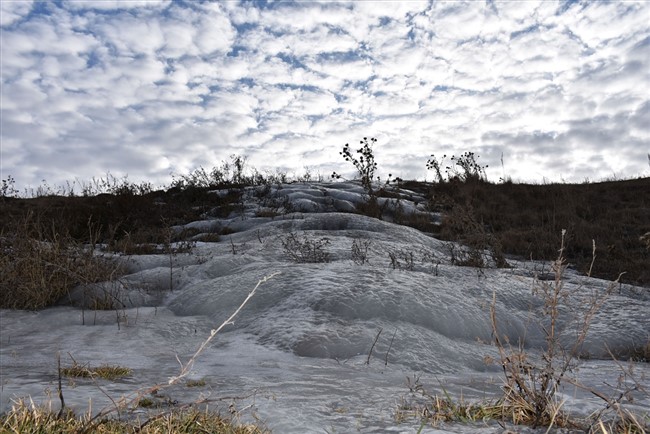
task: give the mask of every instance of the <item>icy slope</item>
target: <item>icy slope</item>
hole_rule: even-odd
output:
[[[61,306],[36,313],[2,311],[1,406],[4,411],[13,397],[30,395],[41,401],[55,388],[57,352],[86,364],[115,363],[135,369],[131,378],[101,387],[113,398],[142,386],[160,383],[179,372],[177,357],[186,361],[214,327],[220,325],[239,305],[259,279],[276,271],[281,273],[261,287],[241,313],[198,359],[191,377],[206,379],[207,388],[196,390],[176,386],[167,392],[173,399],[187,403],[206,393],[212,397],[256,395],[235,403],[239,408],[253,403],[256,414],[276,432],[417,432],[419,422],[397,423],[394,415],[401,397],[408,395],[405,378],[419,375],[433,389],[443,386],[451,393],[471,397],[489,396],[499,389],[500,367],[483,363],[486,356],[496,357],[488,312],[494,296],[501,331],[533,351],[544,342],[538,323],[543,307],[532,294],[533,277],[545,264],[511,260],[512,269],[478,269],[451,265],[448,244],[408,227],[345,212],[364,198],[362,190],[353,184],[288,185],[270,192],[272,199],[293,211],[273,217],[257,217],[265,204],[254,189],[249,191],[243,208],[224,219],[211,219],[186,225],[202,231],[228,227],[231,233],[216,243],[198,242],[191,253],[174,255],[171,271],[167,255],[129,257],[130,275],[123,278],[115,293],[130,307],[116,311],[98,312]],[[608,347],[621,355],[650,335],[650,300],[645,289],[624,286],[618,289],[596,316],[583,352],[593,358],[606,357]],[[96,385],[79,380],[65,387],[66,402],[84,408],[92,397],[94,409],[110,403]],[[564,283],[579,307],[592,296],[605,290],[610,282],[584,278],[569,270]],[[303,242],[321,242],[319,252],[327,255],[328,262],[296,263],[286,247],[291,236]],[[615,383],[620,372],[613,362],[599,361],[583,363],[584,380],[589,384]],[[405,191],[399,205],[411,212],[426,213],[422,198]],[[585,393],[571,395],[573,407],[586,411],[600,405]],[[571,320],[577,312],[566,310],[564,340],[574,337]],[[354,245],[367,247],[367,262],[359,264],[352,250]],[[648,364],[638,364],[637,371],[649,378]],[[450,431],[473,431],[476,427],[453,426]],[[495,425],[481,427],[485,432],[499,432]],[[381,330],[369,359],[370,348]],[[636,405],[649,406],[642,398]]]

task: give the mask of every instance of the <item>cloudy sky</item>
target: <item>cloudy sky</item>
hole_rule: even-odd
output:
[[[346,142],[356,144],[363,136],[376,137],[375,153],[381,176],[390,172],[403,178],[434,179],[424,166],[429,156],[475,151],[494,182],[504,174],[521,181],[575,181],[650,175],[650,2],[534,1],[476,1],[252,2],[144,1],[1,1],[1,177],[14,176],[17,188],[39,185],[44,178],[51,184],[102,176],[107,171],[135,182],[170,183],[172,174],[185,174],[198,167],[212,168],[233,153],[248,156],[250,164],[261,170],[279,169],[300,175],[308,165],[313,172],[353,174],[338,153]]]

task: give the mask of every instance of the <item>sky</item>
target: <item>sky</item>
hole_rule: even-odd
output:
[[[407,179],[434,180],[433,173],[425,169],[428,157],[475,152],[493,182],[504,176],[527,182],[579,182],[650,175],[650,2],[542,1],[477,1],[251,2],[145,1],[0,1],[1,70],[1,179],[14,178],[16,188],[87,180],[107,174],[162,186],[200,167],[210,169],[235,154],[248,157],[250,167],[299,175],[306,170],[328,177],[333,170],[352,177],[354,170],[339,154],[346,142],[355,147],[364,136],[378,138],[373,150],[382,178],[389,173]]]

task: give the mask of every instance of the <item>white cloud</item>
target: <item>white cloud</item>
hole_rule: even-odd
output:
[[[347,81],[357,82],[358,81],[367,81],[372,77],[374,70],[372,63],[367,60],[355,60],[351,61],[341,61],[343,62],[331,61],[311,62],[307,65],[313,70],[324,75],[338,79],[340,82]]]
[[[168,6],[171,2],[171,0],[65,0],[64,5],[66,8],[74,10],[87,9],[101,10],[105,11],[144,8],[162,8]]]
[[[22,0],[20,1],[4,1],[0,2],[0,26],[8,26],[27,16],[33,7],[33,0]]]
[[[142,54],[153,55],[165,45],[165,35],[161,27],[161,21],[154,19],[144,19],[125,13],[118,19],[111,18],[97,17],[95,23],[90,24],[105,45],[115,49],[120,55],[127,56]]]
[[[620,30],[625,29],[640,29],[647,28],[647,24],[650,19],[650,13],[645,2],[598,2],[588,5],[588,7],[575,5],[566,12],[560,20],[583,42],[592,49],[601,49],[605,45],[609,45],[614,41],[626,37],[626,32]]]
[[[287,108],[289,112],[298,118],[306,116],[311,116],[328,115],[338,106],[336,99],[331,94],[302,91],[300,91],[297,96]]]
[[[343,144],[367,136],[379,136],[378,160],[382,171],[413,170],[400,176],[424,176],[424,163],[431,152],[459,153],[469,150],[482,151],[487,164],[497,165],[502,150],[515,178],[540,180],[542,176],[581,180],[590,169],[607,177],[611,170],[627,170],[632,177],[646,168],[642,156],[650,149],[650,99],[650,6],[644,2],[576,3],[565,9],[555,2],[393,2],[279,3],[260,9],[248,3],[112,2],[69,1],[60,5],[2,2],[2,113],[2,170],[25,184],[37,184],[43,176],[52,182],[102,175],[106,170],[156,182],[169,182],[169,172],[183,173],[199,165],[211,166],[233,153],[251,154],[251,162],[270,169],[279,164],[299,171],[305,163],[322,169],[345,165],[337,153]],[[569,161],[558,166],[554,160],[560,151]],[[604,157],[591,159],[585,152]]]
[[[204,55],[224,54],[229,52],[236,36],[236,32],[226,15],[218,8],[213,8],[210,14],[201,17],[197,22],[199,29],[196,36],[196,43],[200,53]]]

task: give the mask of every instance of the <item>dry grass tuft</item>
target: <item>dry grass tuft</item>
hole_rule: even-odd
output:
[[[269,431],[258,426],[247,424],[241,424],[208,410],[201,410],[194,408],[187,408],[162,414],[158,417],[147,419],[143,421],[139,419],[126,421],[110,419],[95,421],[92,425],[92,432],[102,434],[134,433],[149,434],[171,433],[186,434],[194,433],[251,434],[265,433]],[[86,432],[91,421],[88,416],[76,417],[71,411],[60,415],[48,408],[36,406],[33,402],[26,402],[22,400],[16,402],[8,413],[0,417],[0,433],[17,433],[26,434],[47,433],[74,434]]]
[[[108,380],[114,380],[128,376],[133,372],[130,368],[114,365],[109,365],[107,364],[96,367],[92,367],[88,365],[82,365],[75,361],[74,360],[72,365],[68,367],[61,367],[61,375],[66,377],[85,378],[100,378]]]
[[[185,386],[189,388],[196,387],[202,387],[206,386],[207,383],[205,379],[199,379],[195,380],[187,380],[185,384]]]
[[[533,407],[525,400],[514,401],[505,399],[470,401],[463,398],[457,399],[452,398],[443,387],[441,395],[429,393],[419,382],[419,378],[415,377],[413,381],[407,377],[407,384],[413,397],[422,397],[415,402],[402,402],[397,410],[396,418],[400,423],[411,417],[416,417],[433,426],[437,426],[441,423],[446,422],[472,423],[490,420],[507,421],[516,424],[529,424],[529,418]]]

